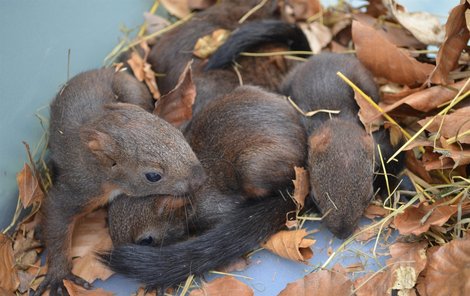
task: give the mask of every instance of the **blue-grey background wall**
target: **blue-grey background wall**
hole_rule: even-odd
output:
[[[41,113],[47,114],[48,104],[60,87],[67,79],[67,69],[68,49],[71,49],[70,66],[70,75],[72,76],[82,71],[101,66],[104,58],[113,48],[121,35],[120,24],[132,29],[142,23],[142,13],[150,9],[153,0],[63,0],[59,1],[49,0],[34,1],[20,0],[0,0],[0,152],[0,228],[6,226],[11,220],[15,207],[17,192],[15,177],[27,158],[21,141],[26,141],[33,146],[38,143],[43,132],[35,113],[42,108]]]

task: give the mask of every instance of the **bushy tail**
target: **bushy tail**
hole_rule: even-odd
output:
[[[223,68],[230,65],[242,52],[254,47],[273,42],[277,42],[285,44],[293,51],[309,51],[311,50],[307,39],[301,29],[295,25],[277,20],[262,20],[247,23],[232,33],[225,43],[213,54],[205,68],[207,70]]]
[[[102,261],[114,271],[141,282],[150,288],[157,288],[173,286],[182,282],[191,274],[200,275],[217,267],[227,264],[255,248],[261,242],[282,228],[286,220],[286,214],[295,209],[295,205],[289,197],[274,196],[266,199],[247,202],[235,211],[227,214],[227,218],[209,231],[193,239],[160,248],[140,245],[129,245],[119,246],[109,253],[101,255]]]

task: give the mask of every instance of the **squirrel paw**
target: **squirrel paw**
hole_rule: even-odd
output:
[[[71,273],[70,273],[64,277],[59,279],[55,277],[48,273],[45,278],[34,293],[31,295],[35,296],[39,296],[43,294],[47,289],[51,289],[50,290],[49,296],[68,296],[69,294],[63,283],[64,278],[65,279],[70,281],[77,285],[84,287],[85,289],[89,289],[93,286],[85,280]]]

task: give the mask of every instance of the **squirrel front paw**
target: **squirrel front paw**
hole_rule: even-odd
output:
[[[37,289],[32,295],[35,296],[39,296],[43,294],[47,289],[51,289],[50,290],[49,296],[65,296],[70,295],[64,285],[63,280],[65,279],[70,281],[77,285],[84,287],[85,289],[89,289],[93,286],[85,280],[69,272],[66,276],[58,277],[54,274],[48,273],[45,278],[42,282]]]

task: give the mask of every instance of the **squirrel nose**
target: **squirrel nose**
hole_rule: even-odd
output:
[[[189,186],[191,191],[195,191],[201,187],[203,185],[207,178],[207,174],[205,173],[204,168],[200,165],[194,165],[191,169],[189,179]]]

